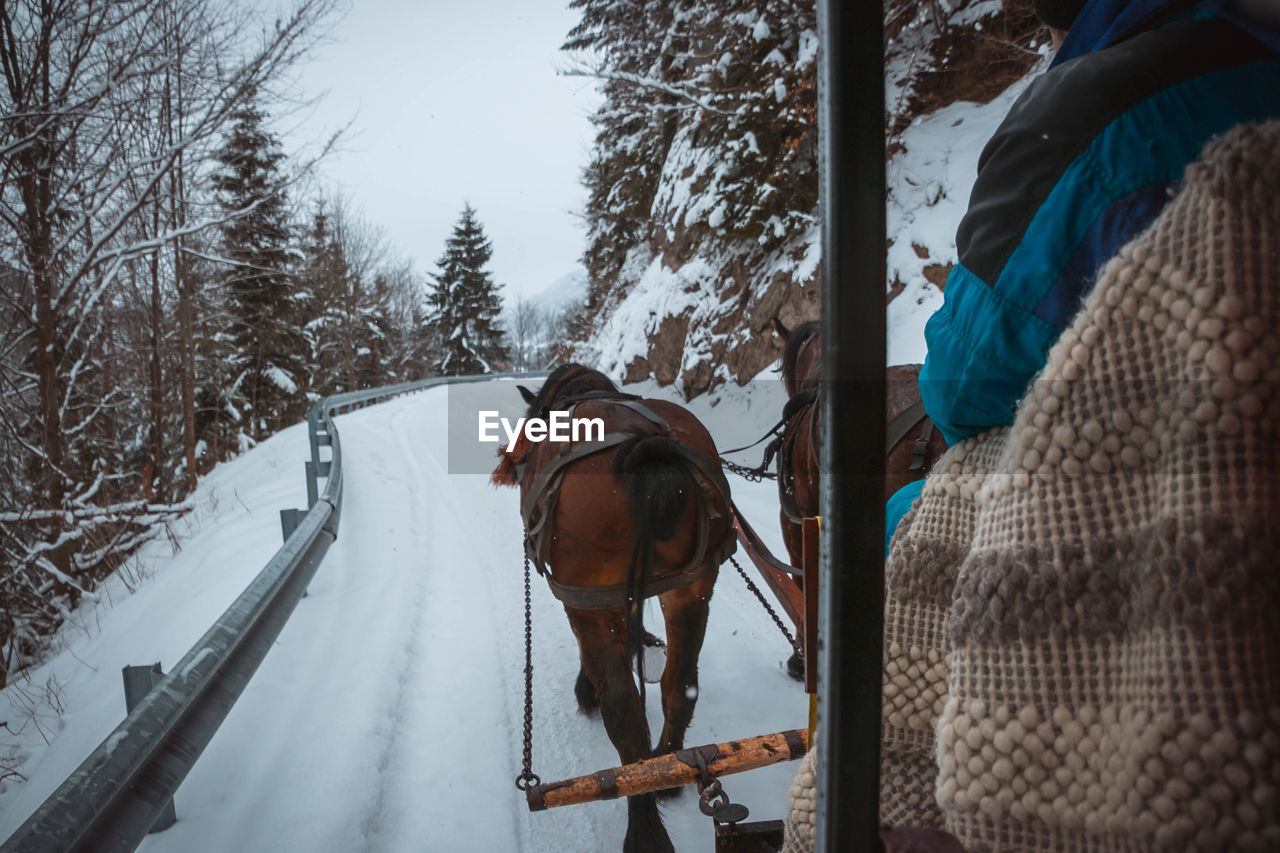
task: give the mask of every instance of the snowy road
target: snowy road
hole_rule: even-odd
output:
[[[620,849],[626,809],[619,801],[530,814],[512,783],[520,764],[523,646],[520,528],[515,490],[495,490],[483,475],[448,473],[446,410],[472,397],[511,403],[516,391],[506,382],[428,391],[338,418],[344,457],[345,497],[340,535],[278,642],[177,795],[178,824],[140,847],[148,853],[223,851],[594,851]],[[701,669],[701,697],[686,743],[694,745],[801,727],[806,720],[807,696],[780,670],[786,642],[728,563],[717,582]],[[133,633],[142,631],[138,607],[172,614],[199,577],[221,569],[208,552],[228,546],[208,519],[168,566],[158,560],[151,577],[126,604],[99,612],[101,630],[73,639],[71,651],[99,668],[90,677],[68,669],[68,705],[94,697],[95,714],[72,712],[47,753],[68,755],[119,720],[118,699],[101,700],[118,665],[142,662],[145,653],[112,651],[128,634],[114,627],[115,614],[129,610]],[[599,718],[579,715],[572,693],[578,654],[563,611],[542,582],[534,580],[535,711],[534,770],[549,782],[617,764]],[[245,551],[267,550],[277,510],[291,501],[258,481],[300,476],[306,433],[293,428],[226,467],[219,487],[235,492]],[[712,406],[694,406],[723,447],[757,438],[781,405],[767,387]],[[725,779],[726,791],[758,820],[781,817],[794,765],[786,764]],[[38,801],[36,791],[78,758],[32,757],[31,782],[0,791],[0,818],[7,834]],[[712,830],[691,790],[663,807],[678,851],[709,850]],[[736,500],[774,547],[779,545],[774,486],[732,480]],[[233,574],[204,600],[211,618],[190,628],[196,635],[247,581]],[[657,690],[649,692],[649,714],[655,732],[661,720]],[[661,632],[655,604],[648,627]],[[157,636],[173,634],[158,616]],[[115,714],[106,723],[76,718]]]

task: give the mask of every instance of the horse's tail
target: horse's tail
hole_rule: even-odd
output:
[[[628,571],[628,606],[633,608],[634,619],[628,622],[627,648],[636,651],[645,635],[642,617],[646,583],[652,572],[656,543],[672,539],[695,486],[688,461],[679,442],[669,436],[648,434],[620,444],[614,460],[614,475],[624,479],[624,487],[631,513],[635,538]],[[642,667],[640,671],[643,692],[644,675]]]
[[[645,703],[644,643],[643,609],[646,582],[653,568],[656,543],[669,540],[674,536],[695,485],[690,464],[679,442],[668,436],[648,434],[620,444],[614,460],[614,474],[622,479],[633,523],[635,538],[628,570],[628,609],[626,645],[629,655],[641,651],[637,659],[641,708]],[[628,829],[623,853],[674,853],[669,837],[663,825],[655,793],[628,798]]]
[[[637,541],[659,542],[671,539],[687,504],[692,486],[689,464],[678,441],[665,435],[647,435],[620,444],[614,460],[614,474],[625,479],[625,487],[637,534]]]

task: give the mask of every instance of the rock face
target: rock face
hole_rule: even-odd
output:
[[[774,331],[775,318],[788,328],[819,316],[817,270],[799,282],[786,272],[777,272],[763,287],[763,291],[754,299],[742,299],[751,294],[748,287],[738,287],[736,293],[727,288],[721,295],[723,310],[708,327],[691,329],[691,310],[661,319],[654,333],[647,336],[648,350],[646,355],[637,355],[626,365],[626,382],[632,382],[652,377],[663,385],[680,381],[685,398],[692,398],[729,379],[743,385],[781,357],[782,343]],[[709,338],[704,349],[699,349],[690,332]],[[749,273],[739,272],[737,276],[728,276],[728,282],[742,280]]]
[[[728,381],[744,384],[779,359],[783,344],[774,331],[775,318],[789,328],[818,316],[818,248],[816,236],[798,241],[783,257],[771,257],[754,248],[740,254],[722,254],[709,259],[693,256],[676,268],[669,267],[665,258],[642,251],[633,252],[632,261],[639,269],[629,288],[611,297],[600,310],[601,321],[590,344],[579,345],[578,357],[596,363],[605,372],[629,382],[652,378],[663,384],[678,382],[685,397],[689,399]]]

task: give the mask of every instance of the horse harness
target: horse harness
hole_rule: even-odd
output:
[[[557,401],[556,408],[567,407],[570,414],[583,402],[604,401],[628,408],[652,424],[655,432],[620,431],[605,434],[600,440],[565,444],[545,467],[533,473],[534,480],[522,496],[521,513],[526,529],[525,552],[546,579],[554,596],[567,606],[582,610],[604,610],[625,607],[631,603],[632,590],[628,584],[598,585],[570,585],[557,581],[547,567],[550,555],[553,521],[564,476],[569,466],[589,456],[615,448],[629,440],[650,435],[675,436],[666,421],[641,402],[639,396],[607,391],[593,391]],[[714,561],[707,559],[711,553],[710,526],[712,519],[724,517],[715,507],[713,499],[717,494],[726,509],[731,503],[728,483],[719,467],[706,454],[679,442],[680,453],[689,464],[697,487],[696,498],[699,502],[697,547],[689,563],[675,572],[644,581],[644,597],[648,598],[688,585],[728,558],[736,548],[736,539],[728,535]],[[517,464],[517,478],[523,483],[526,471],[524,461]]]
[[[791,428],[793,424],[799,424],[805,415],[809,413],[809,445],[816,453],[819,437],[817,431],[819,419],[813,411],[820,398],[820,387],[815,385],[792,396],[784,407],[781,434],[765,449],[767,466],[771,448],[776,455],[780,505],[783,512],[792,523],[802,524],[803,513],[799,510],[795,495],[795,478],[793,461],[798,430]]]
[[[908,469],[912,473],[923,473],[929,461],[929,445],[932,439],[934,424],[927,414],[922,400],[918,400],[898,415],[886,427],[886,456],[918,425],[922,426],[912,451],[912,462]]]
[[[816,405],[820,398],[820,386],[814,386],[793,395],[785,406],[780,424],[782,431],[765,449],[765,457],[761,467],[767,467],[776,453],[780,503],[783,512],[792,523],[802,524],[803,516],[796,503],[792,460],[797,432],[788,428]],[[934,426],[921,400],[916,401],[889,421],[886,427],[886,457],[918,426],[920,431],[913,447],[909,472],[922,476],[929,461],[929,448]],[[814,416],[809,419],[809,438],[811,447],[816,448],[818,440],[818,418]]]

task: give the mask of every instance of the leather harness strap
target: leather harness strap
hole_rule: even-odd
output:
[[[548,521],[553,518],[565,469],[570,465],[586,457],[619,445],[634,436],[626,433],[610,433],[598,441],[564,445],[548,465],[535,473],[535,479],[522,500],[521,511],[526,527],[526,550],[541,574],[545,574],[545,552],[549,552],[549,540],[543,537]]]
[[[548,573],[546,579],[555,597],[567,606],[582,610],[605,610],[626,607],[630,601],[630,590],[628,584],[577,586],[559,583]],[[656,596],[690,584],[706,573],[713,564],[705,560],[700,564],[692,565],[673,573],[649,580],[645,586],[644,594],[646,598]]]
[[[909,471],[915,473],[923,471],[928,462],[929,445],[932,438],[933,423],[928,417],[923,402],[919,399],[886,424],[886,457],[916,426],[921,426],[921,431],[914,446]],[[777,467],[781,510],[795,524],[801,523],[802,517],[795,500],[793,469],[791,463],[795,433],[784,431],[777,441]],[[816,387],[798,393],[789,399],[784,409],[783,426],[787,425],[819,400]],[[810,420],[810,441],[815,443],[817,418]],[[766,465],[775,448],[771,445],[766,452]]]
[[[785,429],[790,426],[793,421],[798,422],[804,413],[808,412],[819,402],[819,387],[815,386],[792,396],[784,407],[783,432],[777,439],[777,470],[780,508],[789,521],[799,525],[803,518],[795,498],[794,475],[792,460],[797,431]],[[816,431],[817,417],[810,417],[809,436],[812,447],[816,448]],[[765,464],[768,465],[768,450]]]
[[[929,460],[928,452],[934,426],[932,420],[926,417],[912,453],[912,462],[908,470],[913,473],[922,471]]]
[[[731,505],[731,510],[738,523],[743,536],[746,540],[747,549],[749,553],[753,552],[767,564],[777,571],[799,577],[802,571],[776,558],[747,521],[745,517],[735,505]]]
[[[885,452],[887,456],[905,437],[914,427],[927,418],[924,404],[922,400],[918,400],[891,420],[886,429],[886,443]]]

